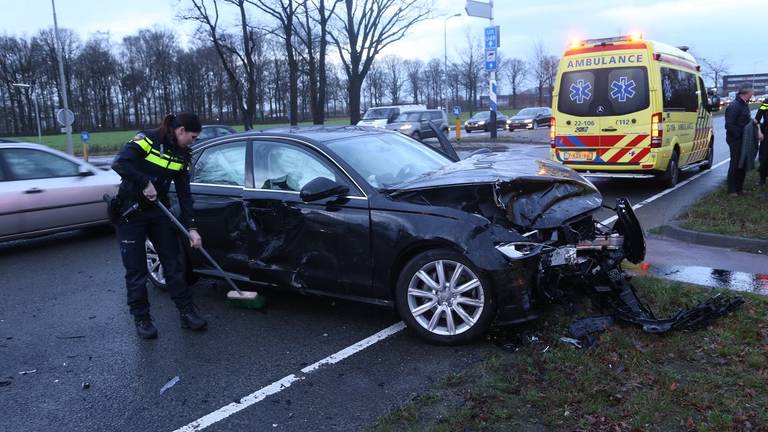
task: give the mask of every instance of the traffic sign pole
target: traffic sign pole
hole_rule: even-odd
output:
[[[53,12],[55,38],[57,47],[56,51],[59,65],[59,77],[63,106],[64,110],[69,112],[68,103],[67,88],[63,65],[63,53],[62,55],[63,46],[60,41],[55,6],[55,0],[51,0]],[[73,155],[73,144],[72,140],[71,127],[68,127],[66,131],[66,149],[68,154]]]
[[[490,119],[491,125],[490,132],[490,136],[493,141],[497,138],[497,131],[496,92],[496,64],[490,72],[489,77],[489,97]],[[493,9],[493,0],[490,0],[490,26],[494,28]],[[494,31],[496,42],[495,44],[498,48],[498,39],[499,35]],[[496,62],[495,55],[494,56],[494,63]]]

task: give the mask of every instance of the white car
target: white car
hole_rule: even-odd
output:
[[[81,160],[43,145],[24,143],[0,143],[0,241],[32,237],[75,229],[105,225],[109,223],[106,204],[103,199],[104,194],[116,195],[120,177],[114,171],[101,169]]]

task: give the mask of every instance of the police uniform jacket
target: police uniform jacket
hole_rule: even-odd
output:
[[[161,137],[158,130],[147,130],[139,133],[130,141],[124,145],[113,161],[112,169],[122,177],[117,197],[125,209],[138,201],[143,210],[153,206],[143,196],[143,191],[151,180],[157,192],[157,198],[168,206],[168,192],[173,181],[181,212],[180,222],[188,229],[195,229],[195,222],[193,211],[193,203],[190,190],[189,179],[189,170],[190,156],[189,151],[176,145],[172,138],[167,136]]]

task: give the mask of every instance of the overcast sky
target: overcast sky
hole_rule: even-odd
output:
[[[568,41],[575,37],[603,37],[640,31],[648,38],[674,45],[689,45],[695,55],[716,59],[725,57],[731,66],[731,73],[768,72],[768,48],[765,37],[768,0],[738,0],[734,1],[712,0],[639,1],[603,0],[496,0],[494,6],[495,21],[501,28],[500,56],[530,58],[534,42],[541,39],[549,53],[561,55]],[[74,29],[84,40],[96,31],[108,31],[115,42],[141,28],[160,26],[174,29],[183,45],[191,44],[195,27],[176,18],[177,11],[188,6],[188,0],[56,0],[59,26]],[[390,48],[388,52],[411,58],[443,58],[443,17],[459,13],[463,15],[447,21],[448,57],[454,56],[467,46],[467,34],[479,41],[488,20],[467,17],[464,11],[464,0],[434,0],[433,18],[413,28],[405,39]],[[41,29],[52,26],[51,0],[0,0],[0,33],[31,36]]]

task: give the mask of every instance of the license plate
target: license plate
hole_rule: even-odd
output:
[[[590,151],[566,151],[561,153],[562,159],[568,161],[590,161],[594,160],[594,152]]]

